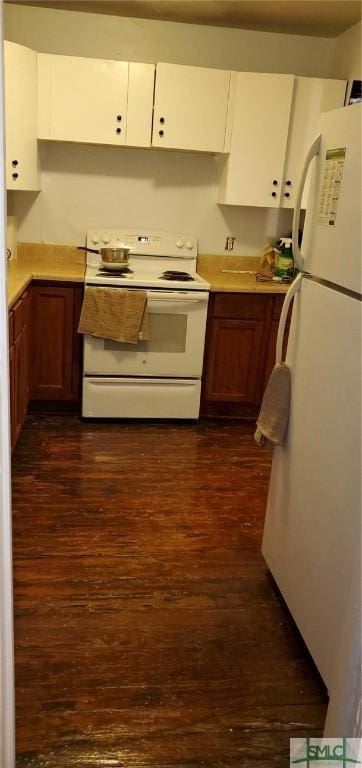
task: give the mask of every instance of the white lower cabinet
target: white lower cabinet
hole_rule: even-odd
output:
[[[6,179],[6,189],[11,190],[24,190],[35,191],[39,190],[38,154],[37,141],[37,55],[35,51],[13,42],[4,41],[5,98]]]
[[[160,63],[156,68],[153,133],[151,143],[154,147],[219,153],[224,151],[229,95],[230,72],[225,70]]]
[[[152,114],[155,65],[45,54],[38,54],[39,118],[37,136],[41,139],[122,146],[128,145],[149,147],[151,142]]]
[[[315,78],[301,78],[290,75],[247,73],[233,73],[231,91],[233,100],[231,124],[230,152],[228,157],[219,159],[219,187],[218,202],[222,204],[279,208],[293,208],[303,158],[317,131],[319,117],[322,112],[342,106],[344,102],[346,81]],[[307,182],[303,200],[304,207],[309,189]]]

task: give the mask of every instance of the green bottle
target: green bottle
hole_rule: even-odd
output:
[[[294,277],[295,270],[294,267],[294,262],[292,250],[292,238],[281,238],[276,253],[274,274],[279,277],[290,279]]]

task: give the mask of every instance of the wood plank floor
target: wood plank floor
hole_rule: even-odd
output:
[[[327,703],[326,692],[263,564],[260,547],[271,454],[254,446],[251,427],[233,423],[167,424],[116,424],[82,423],[74,417],[28,417],[13,462],[13,490],[17,731],[17,768],[283,768],[289,765],[289,737],[321,734]]]

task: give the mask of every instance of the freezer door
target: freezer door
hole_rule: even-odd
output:
[[[362,103],[324,113],[320,118],[321,148],[318,157],[313,160],[313,171],[308,200],[301,252],[304,257],[304,270],[315,276],[329,281],[350,290],[361,293],[361,126]]]
[[[274,450],[262,551],[270,569],[328,688],[332,688],[348,620],[345,615],[353,580],[360,573],[361,509],[361,302],[304,277],[301,290],[294,300],[292,325],[287,354],[292,376],[291,411],[286,445]]]

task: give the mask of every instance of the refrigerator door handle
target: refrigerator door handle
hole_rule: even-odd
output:
[[[321,145],[321,134],[318,134],[310,147],[305,159],[300,179],[293,216],[292,237],[292,248],[294,260],[296,267],[302,272],[304,268],[304,258],[299,247],[299,230],[301,210],[301,206],[305,183],[308,170],[311,163],[314,157],[319,154]]]
[[[283,341],[284,339],[286,322],[290,305],[294,297],[301,287],[302,277],[302,273],[299,273],[289,288],[285,296],[279,322],[276,346],[276,364],[281,363],[283,355]]]

